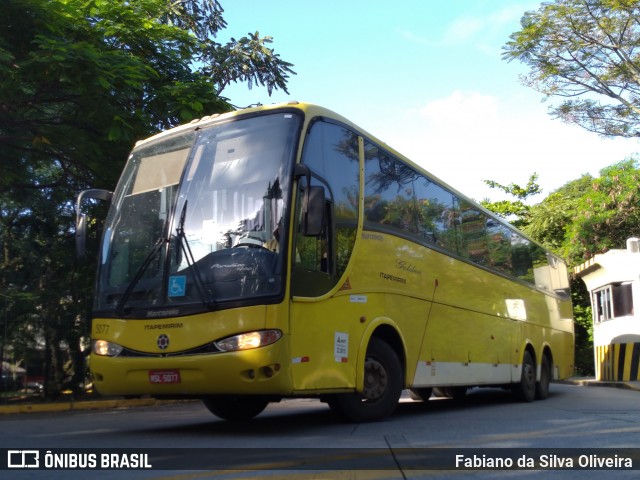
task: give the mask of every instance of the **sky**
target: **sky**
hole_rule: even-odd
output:
[[[507,62],[500,57],[509,35],[520,29],[520,20],[524,12],[538,9],[542,2],[527,0],[400,0],[395,2],[374,0],[325,0],[321,1],[281,0],[221,0],[227,27],[217,39],[221,43],[253,33],[273,37],[271,47],[282,59],[292,63],[296,75],[291,76],[287,86],[289,94],[277,90],[270,96],[265,88],[255,87],[249,90],[245,84],[232,85],[221,92],[238,107],[259,103],[268,104],[295,100],[319,104],[344,116],[450,185],[475,200],[505,198],[500,191],[486,186],[482,180],[493,180],[505,185],[515,183],[524,186],[533,172],[537,173],[543,193],[531,199],[532,204],[541,201],[554,190],[586,173],[597,176],[600,169],[622,160],[640,150],[640,144],[634,139],[604,139],[575,125],[568,125],[549,116],[548,108],[559,100],[544,101],[541,94],[519,82],[519,76],[528,72],[527,67],[517,61]]]

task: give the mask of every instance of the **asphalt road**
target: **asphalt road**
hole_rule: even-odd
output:
[[[251,422],[232,423],[219,420],[197,402],[46,413],[0,415],[0,448],[39,451],[41,464],[48,451],[61,468],[45,470],[12,469],[1,473],[3,478],[64,478],[77,477],[178,479],[207,478],[385,478],[543,478],[637,478],[640,467],[640,391],[554,384],[549,399],[526,404],[514,402],[508,392],[496,389],[475,389],[462,402],[433,398],[428,402],[401,401],[395,414],[383,422],[360,424],[347,423],[336,416],[323,404],[314,400],[288,400],[271,406]],[[154,469],[138,468],[123,470],[114,468],[91,471],[69,468],[70,455],[76,455],[73,466],[92,457],[79,458],[77,454],[94,455],[96,467],[100,465],[101,455],[113,453],[148,457],[114,457],[114,467],[129,466],[144,459]]]

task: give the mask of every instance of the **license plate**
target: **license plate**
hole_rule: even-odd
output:
[[[172,369],[170,370],[150,370],[148,373],[150,383],[155,384],[173,384],[181,382],[180,373],[179,369]]]

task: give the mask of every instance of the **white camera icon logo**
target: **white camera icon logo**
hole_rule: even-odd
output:
[[[40,452],[37,450],[8,450],[7,457],[7,464],[8,468],[39,468],[39,456]]]

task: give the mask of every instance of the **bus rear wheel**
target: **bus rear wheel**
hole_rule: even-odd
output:
[[[433,388],[429,387],[422,387],[418,388],[414,388],[409,390],[410,399],[418,401],[425,401],[425,402],[429,400],[433,392]]]
[[[332,409],[351,421],[362,422],[380,420],[392,414],[398,403],[403,387],[403,371],[399,358],[393,349],[385,342],[376,338],[372,338],[367,350],[364,369],[364,387],[362,393],[337,394],[327,400]]]
[[[551,364],[549,359],[547,355],[543,355],[541,363],[541,368],[540,381],[536,385],[536,391],[535,398],[539,400],[543,400],[547,398],[549,394],[550,383],[551,377]]]
[[[521,378],[520,382],[513,385],[512,390],[516,399],[525,402],[530,402],[535,399],[536,391],[536,367],[532,357],[529,351],[525,351],[523,356]]]
[[[235,421],[249,420],[261,413],[267,406],[270,401],[258,396],[245,396],[223,395],[204,398],[203,402],[207,409],[216,416],[224,420]]]
[[[468,386],[452,386],[450,387],[439,387],[435,389],[437,396],[441,397],[450,398],[456,400],[463,400],[466,396],[468,390]]]

